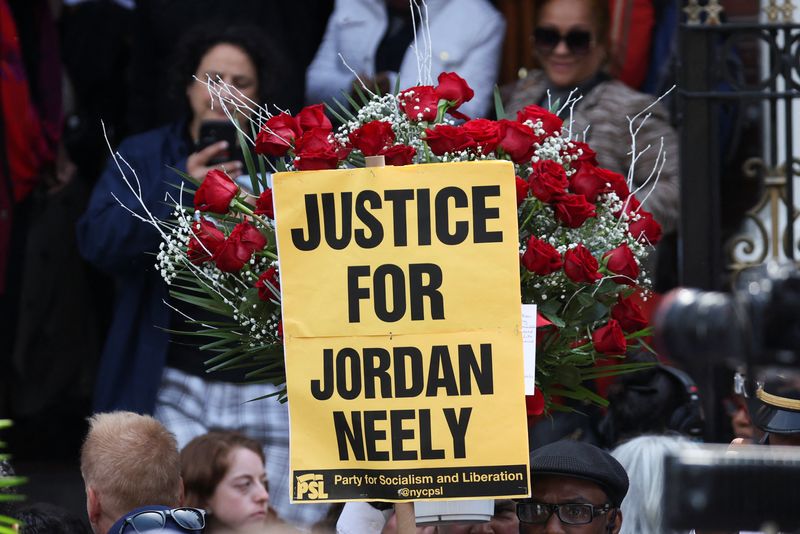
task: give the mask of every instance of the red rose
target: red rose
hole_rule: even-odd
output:
[[[239,188],[226,174],[219,170],[214,169],[208,172],[205,178],[196,192],[194,198],[194,204],[196,209],[200,211],[208,211],[222,214],[227,213],[231,202],[238,193]]]
[[[349,139],[354,148],[358,149],[366,156],[375,156],[385,149],[393,144],[395,140],[395,135],[389,123],[377,120],[366,123],[354,131],[349,134]]]
[[[329,138],[329,132],[321,128],[314,128],[304,133],[297,139],[295,151],[296,155],[295,162],[295,167],[299,170],[311,170],[332,169],[338,166],[339,158],[336,152],[336,148]]]
[[[256,202],[256,208],[254,213],[258,215],[266,215],[269,219],[274,219],[274,209],[273,204],[272,189],[266,188],[259,196]]]
[[[606,355],[620,355],[625,353],[627,345],[622,329],[616,320],[611,319],[606,325],[596,330],[592,333],[592,340],[595,350],[600,353]]]
[[[450,114],[460,107],[463,103],[471,100],[474,96],[474,92],[463,78],[453,72],[448,73],[442,72],[438,77],[438,85],[435,90],[439,98],[453,103],[449,109]]]
[[[518,208],[528,195],[529,187],[528,182],[524,180],[521,177],[517,176],[515,178],[516,188],[516,192],[517,204]]]
[[[218,268],[224,272],[239,272],[249,260],[255,251],[263,249],[267,242],[266,238],[250,223],[244,222],[236,225],[229,236],[221,245],[214,254],[213,259]]]
[[[258,290],[258,296],[261,301],[269,301],[279,299],[280,293],[279,277],[275,266],[271,266],[259,276],[258,280],[255,285]],[[273,291],[273,290],[278,291],[278,296]]]
[[[303,132],[316,128],[326,129],[328,131],[333,131],[333,125],[325,114],[323,104],[315,104],[303,108],[295,117],[297,123]]]
[[[659,242],[662,234],[662,230],[660,225],[653,217],[651,213],[639,207],[638,210],[629,214],[632,220],[629,223],[629,232],[637,241],[654,245]]]
[[[588,164],[581,166],[580,170],[571,176],[569,180],[569,190],[574,193],[582,195],[591,203],[596,203],[597,199],[600,194],[609,192],[612,189],[606,185],[605,177],[598,168]]]
[[[554,135],[559,133],[564,121],[554,114],[539,106],[535,105],[530,105],[517,112],[517,122],[523,123],[529,120],[534,124],[541,119],[542,126],[546,136]]]
[[[624,176],[616,172],[602,168],[596,168],[596,171],[607,186],[607,189],[616,193],[617,197],[621,200],[626,200],[630,194],[629,187],[628,189],[627,181]]]
[[[535,415],[540,415],[544,412],[545,400],[543,394],[539,388],[535,386],[534,395],[531,396],[527,395],[525,396],[526,406],[526,411],[528,416]]]
[[[403,91],[400,95],[400,103],[407,116],[413,121],[433,121],[437,118],[439,96],[432,86],[416,86]]]
[[[352,145],[348,143],[344,144],[336,143],[335,146],[335,152],[337,156],[340,161],[346,160],[352,150]]]
[[[588,249],[581,244],[579,244],[571,249],[567,250],[564,256],[564,271],[568,278],[577,283],[587,283],[591,284],[603,277],[598,271],[599,264]]]
[[[586,143],[578,141],[571,141],[572,147],[567,149],[566,153],[572,156],[577,156],[570,164],[572,169],[579,170],[583,164],[587,163],[595,166],[599,165],[597,160],[596,153]]]
[[[224,241],[225,237],[224,233],[217,229],[213,223],[201,217],[199,221],[192,223],[192,230],[193,234],[188,244],[187,254],[191,262],[196,264],[200,264],[210,259]]]
[[[486,119],[474,119],[464,123],[461,127],[477,144],[483,154],[490,154],[495,150],[499,142],[500,130],[500,126],[494,121]]]
[[[500,137],[499,146],[504,152],[510,156],[513,162],[518,163],[529,162],[533,156],[535,148],[533,144],[538,141],[538,138],[529,127],[519,123],[505,119],[498,121],[500,129]]]
[[[618,276],[613,277],[615,282],[630,285],[635,285],[639,274],[639,267],[633,254],[627,244],[623,243],[617,247],[605,253],[602,258],[607,259],[607,267],[609,271]]]
[[[440,156],[446,153],[452,153],[474,148],[476,145],[475,141],[460,127],[445,124],[441,124],[433,128],[427,128],[425,131],[425,140],[434,154]]]
[[[635,303],[633,298],[625,298],[619,294],[617,304],[612,307],[611,312],[611,317],[617,321],[625,332],[636,332],[647,327],[648,323],[644,317],[639,306]]]
[[[551,202],[561,195],[564,194],[569,183],[564,168],[559,164],[551,160],[540,160],[532,165],[532,172],[529,178],[529,185],[533,195],[543,202]]]
[[[575,194],[564,194],[557,197],[552,205],[555,213],[555,217],[565,226],[572,228],[579,228],[588,218],[596,216],[595,206],[587,201],[583,195]]]
[[[542,315],[541,313],[537,312],[536,325],[537,328],[546,327],[552,325],[552,322]]]
[[[291,147],[296,138],[302,134],[302,130],[296,120],[290,115],[286,113],[282,113],[268,119],[263,126],[256,139],[255,153],[260,154],[266,154],[272,156],[280,157],[285,155]]]
[[[380,154],[384,156],[386,165],[399,166],[409,165],[413,163],[413,159],[416,154],[416,149],[410,146],[401,144],[392,146],[382,151]]]
[[[562,260],[561,256],[553,246],[546,242],[541,240],[532,235],[528,241],[526,250],[522,257],[522,262],[526,269],[539,275],[546,275],[559,270],[562,266]]]

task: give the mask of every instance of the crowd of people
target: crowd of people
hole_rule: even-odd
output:
[[[395,532],[391,512],[362,502],[339,506],[290,504],[288,409],[274,397],[248,402],[276,391],[271,385],[245,384],[238,370],[207,373],[204,355],[181,332],[184,313],[204,322],[215,320],[173,300],[152,262],[160,241],[155,229],[137,220],[121,204],[136,210],[139,202],[120,179],[116,162],[107,158],[106,141],[136,171],[146,207],[155,217],[168,218],[172,208],[162,200],[181,179],[174,169],[201,180],[210,169],[222,167],[233,179],[243,172],[226,141],[202,145],[201,125],[228,118],[202,82],[210,78],[224,81],[251,101],[294,112],[311,103],[334,101],[359,86],[389,91],[418,82],[421,51],[430,55],[429,70],[459,72],[476,93],[459,111],[473,117],[491,116],[508,22],[490,0],[427,0],[425,6],[405,0],[295,0],[291,2],[166,0],[0,0],[0,75],[4,76],[0,94],[0,313],[8,341],[0,360],[0,414],[18,420],[12,447],[33,443],[23,454],[53,455],[53,442],[70,452],[81,442],[80,465],[85,484],[88,522],[94,534],[123,534],[153,530],[231,532],[250,531]],[[705,435],[699,389],[685,371],[654,359],[650,369],[621,377],[608,388],[609,410],[574,405],[575,412],[530,421],[532,497],[520,501],[498,500],[490,523],[450,528],[447,532],[553,532],[662,533],[661,487],[664,455],[692,446]],[[668,235],[676,232],[680,214],[677,136],[665,107],[622,75],[607,0],[542,0],[536,3],[532,44],[538,67],[500,88],[506,113],[534,104],[549,108],[579,97],[575,104],[558,109],[577,137],[592,144],[603,167],[632,177],[636,192]],[[785,408],[800,403],[800,387],[760,396],[758,406],[731,395],[732,432],[739,438],[800,445],[800,428],[786,422],[800,418],[800,409]],[[51,505],[34,503],[15,510],[27,534],[87,532],[81,520]],[[666,159],[656,149],[645,153],[631,170],[630,130],[641,146],[663,146]],[[647,109],[647,120],[627,121]]]

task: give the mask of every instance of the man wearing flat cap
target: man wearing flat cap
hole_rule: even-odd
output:
[[[609,454],[601,449],[587,443],[563,440],[535,449],[530,455],[532,489],[532,498],[518,502],[517,510],[521,534],[550,534],[565,533],[598,534],[618,534],[622,523],[621,504],[628,490],[629,480],[624,468]]]

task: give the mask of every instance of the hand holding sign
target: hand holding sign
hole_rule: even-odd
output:
[[[291,462],[295,486],[293,501],[380,500],[399,501],[527,495],[528,491],[527,442],[523,384],[516,195],[513,168],[507,161],[277,174],[274,191],[281,272],[283,324],[292,434]]]

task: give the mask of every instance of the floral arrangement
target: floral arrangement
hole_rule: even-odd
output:
[[[363,165],[366,157],[383,156],[387,166],[475,160],[511,160],[516,172],[520,246],[520,279],[523,302],[538,304],[537,394],[528,399],[529,414],[562,408],[559,399],[569,398],[606,404],[583,382],[639,368],[622,361],[629,348],[646,347],[647,323],[631,294],[650,284],[642,266],[649,249],[660,238],[660,227],[631,192],[632,176],[626,177],[598,166],[596,155],[585,143],[572,139],[568,125],[549,111],[533,104],[518,112],[515,118],[470,119],[459,112],[460,105],[474,97],[471,88],[456,73],[441,73],[437,86],[421,85],[383,96],[358,88],[348,102],[327,110],[340,124],[335,129],[322,104],[308,106],[294,116],[284,112],[271,115],[261,108],[254,110],[250,135],[240,128],[242,145],[249,139],[255,154],[245,149],[245,162],[252,181],[252,192],[244,191],[221,170],[210,171],[194,193],[194,210],[177,201],[173,221],[149,221],[160,229],[164,239],[157,260],[163,278],[170,284],[173,297],[220,314],[224,320],[212,323],[194,321],[194,333],[207,341],[202,348],[218,353],[207,361],[208,369],[243,368],[249,380],[284,384],[280,315],[279,260],[275,250],[272,193],[265,178],[267,168],[279,171],[331,169]],[[227,98],[225,105],[239,105],[236,99]],[[497,97],[498,117],[505,116]]]
[[[0,469],[0,502],[19,501],[23,500],[24,496],[14,493],[14,488],[23,484],[27,481],[24,477],[12,476],[5,474],[3,469]],[[19,531],[19,521],[11,517],[0,515],[0,534],[17,534]],[[6,419],[0,419],[0,430],[5,429],[11,426],[11,421]],[[0,461],[4,461],[9,459],[9,455],[5,454],[0,454]],[[4,447],[5,443],[0,440],[0,448]]]

